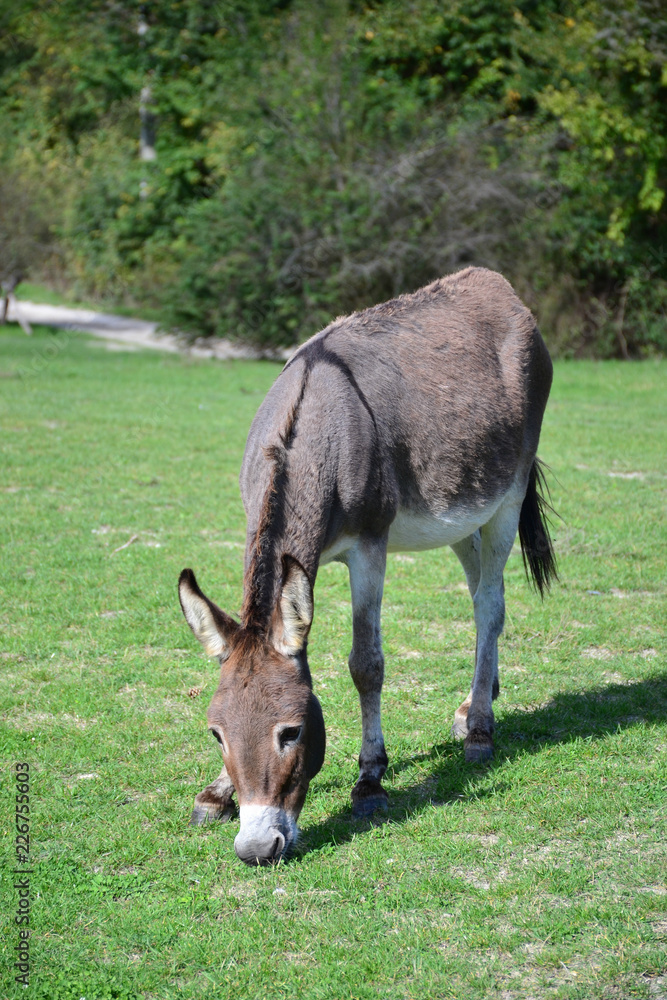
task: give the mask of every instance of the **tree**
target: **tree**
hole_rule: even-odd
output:
[[[18,284],[29,275],[38,271],[53,250],[52,238],[47,217],[44,213],[38,192],[17,173],[2,173],[0,177],[0,285],[4,293],[0,302],[0,324],[5,322],[10,298]]]

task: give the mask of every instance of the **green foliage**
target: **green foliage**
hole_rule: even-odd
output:
[[[667,241],[667,18],[660,0],[585,0],[456,0],[446,5],[430,0],[359,5],[336,0],[314,5],[301,0],[175,0],[170,4],[61,0],[55,4],[8,6],[2,16],[7,40],[0,57],[0,157],[12,171],[46,179],[46,194],[65,274],[77,294],[161,308],[164,320],[193,335],[222,335],[272,345],[306,337],[332,316],[418,286],[467,262],[499,268],[514,281],[535,310],[553,349],[564,353],[637,354],[666,349]],[[140,94],[156,122],[156,160],[139,159]]]
[[[9,169],[0,174],[0,281],[18,278],[27,273],[35,264],[44,266],[53,252],[52,235],[49,216],[51,212],[51,206],[38,185],[33,179],[15,169]]]
[[[635,343],[665,347],[664,321],[667,290],[667,213],[664,199],[667,188],[667,21],[662,4],[647,0],[627,5],[617,1],[611,5],[586,4],[571,27],[579,57],[560,60],[561,81],[545,88],[539,96],[540,106],[563,128],[565,148],[556,156],[555,173],[562,186],[562,197],[550,223],[559,243],[556,261],[603,301],[610,310],[621,310],[615,321],[623,323],[625,313],[630,327],[626,332]]]

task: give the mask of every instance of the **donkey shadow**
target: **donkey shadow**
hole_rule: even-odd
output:
[[[521,755],[539,753],[544,747],[568,743],[580,738],[598,740],[641,723],[659,723],[667,719],[667,673],[662,672],[640,681],[597,686],[583,691],[558,693],[545,705],[534,709],[499,711],[495,741],[495,756],[489,763],[476,765],[464,763],[462,743],[452,739],[436,744],[426,753],[396,760],[388,768],[385,780],[389,794],[389,807],[387,812],[369,819],[353,819],[351,807],[340,810],[323,821],[303,827],[295,855],[299,857],[332,845],[345,843],[364,830],[388,821],[401,823],[432,805],[444,805],[460,799],[494,795],[496,790],[488,788],[488,776]],[[425,772],[421,781],[400,789],[391,789],[392,778],[419,763]]]

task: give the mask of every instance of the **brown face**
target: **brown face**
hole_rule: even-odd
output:
[[[293,560],[288,563],[282,593],[274,614],[269,636],[251,633],[226,615],[201,592],[190,569],[182,572],[178,590],[186,619],[208,652],[221,661],[221,681],[208,709],[208,725],[221,747],[227,772],[238,796],[241,826],[234,845],[237,855],[248,864],[264,864],[277,861],[287,854],[297,838],[297,821],[311,779],[318,773],[324,760],[325,732],[321,708],[312,691],[306,656],[306,641],[312,618],[312,589],[303,569]]]
[[[297,836],[296,822],[304,802],[310,781],[321,768],[324,756],[325,734],[321,709],[297,658],[285,657],[265,644],[249,646],[243,642],[239,650],[234,649],[222,668],[220,685],[208,709],[208,726],[220,744],[227,771],[236,791],[240,811],[241,829],[235,841],[236,854],[249,864],[272,862],[288,853]]]

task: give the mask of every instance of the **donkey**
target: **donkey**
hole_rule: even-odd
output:
[[[268,864],[286,856],[298,836],[296,823],[311,780],[324,764],[325,732],[321,707],[313,692],[306,651],[313,614],[313,587],[319,565],[337,559],[349,567],[354,635],[348,666],[360,698],[362,725],[359,777],[351,792],[354,816],[366,816],[387,806],[387,794],[381,783],[388,764],[381,724],[381,693],[384,671],[380,616],[387,552],[451,546],[462,564],[473,603],[477,638],[472,690],[454,715],[453,736],[464,739],[465,761],[484,761],[493,754],[493,699],[499,694],[497,642],[504,625],[503,571],[518,530],[526,569],[542,596],[557,571],[546,515],[543,476],[535,452],[552,379],[552,362],[533,318],[503,276],[483,268],[468,268],[406,295],[333,322],[299,348],[282,371],[254,417],[239,477],[247,524],[243,605],[239,624],[203,595],[190,568],[179,579],[180,602],[187,622],[208,653],[221,661],[220,682],[208,709],[208,726],[222,749],[223,773],[196,796],[191,823],[230,818],[235,791],[241,813],[235,852],[247,864]]]

